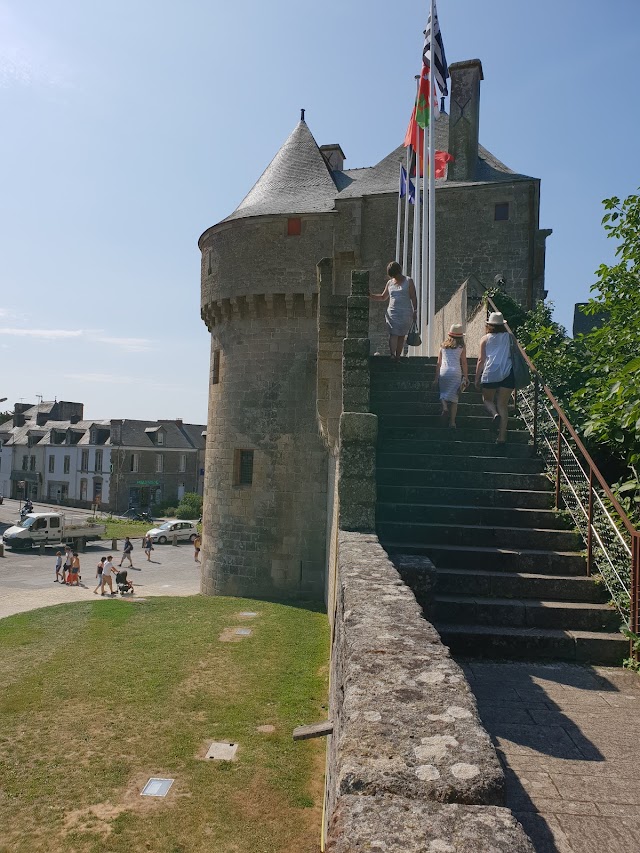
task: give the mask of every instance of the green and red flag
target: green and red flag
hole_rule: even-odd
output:
[[[423,63],[419,84],[416,102],[415,116],[418,126],[424,130],[429,126],[432,108],[437,116],[439,111],[437,98],[431,88],[430,70],[428,66]]]

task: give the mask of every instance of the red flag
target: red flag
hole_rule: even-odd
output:
[[[447,164],[449,162],[453,162],[455,158],[447,152],[441,151],[435,151],[435,178],[441,178],[445,177]]]

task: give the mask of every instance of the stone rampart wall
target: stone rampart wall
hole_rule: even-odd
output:
[[[509,810],[502,808],[504,779],[496,753],[479,719],[475,700],[458,665],[452,660],[434,628],[425,619],[413,595],[390,562],[374,534],[339,531],[333,654],[331,664],[330,713],[334,728],[329,747],[327,790],[327,850],[333,853],[437,851],[461,853],[534,853],[531,843]]]

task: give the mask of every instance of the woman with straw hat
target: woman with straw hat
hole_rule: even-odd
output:
[[[498,431],[497,445],[505,445],[508,421],[508,402],[515,385],[514,375],[510,349],[510,337],[502,312],[492,312],[488,318],[486,326],[487,334],[481,339],[479,357],[476,370],[476,386],[481,389],[485,408],[492,417],[492,427]]]
[[[450,328],[447,339],[442,343],[438,357],[434,385],[439,386],[439,396],[442,407],[442,417],[448,419],[448,425],[450,429],[456,429],[456,418],[459,395],[460,390],[465,388],[468,384],[468,370],[463,329],[461,324],[453,324]]]

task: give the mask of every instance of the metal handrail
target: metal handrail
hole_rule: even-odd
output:
[[[553,462],[555,487],[555,505],[558,510],[563,503],[571,514],[586,543],[587,551],[587,575],[596,566],[604,580],[618,609],[633,633],[638,635],[640,627],[640,534],[628,517],[555,397],[505,321],[505,323],[533,376],[533,390],[527,394],[522,391],[516,393],[516,403],[522,396],[527,408],[527,417],[522,417],[532,435],[534,446],[539,451],[542,427],[541,418],[548,425],[553,424],[553,434],[542,436],[544,452]],[[572,464],[580,473],[579,482],[574,482],[568,469],[568,464]],[[489,296],[487,301],[493,311],[499,310]],[[619,523],[611,516],[613,511],[618,518]],[[629,542],[623,533],[620,524],[626,532]],[[612,509],[607,509],[604,498]]]

